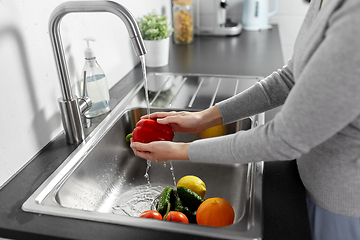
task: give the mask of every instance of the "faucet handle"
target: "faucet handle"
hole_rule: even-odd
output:
[[[86,96],[81,96],[83,97],[78,98],[79,107],[82,114],[88,110],[92,107],[92,102],[90,98]]]
[[[82,114],[84,113],[92,107],[92,102],[90,98],[86,96],[86,71],[84,71],[83,76],[83,90],[82,97],[81,95],[79,99],[78,97],[79,107]]]

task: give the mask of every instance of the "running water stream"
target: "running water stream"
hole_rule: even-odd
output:
[[[141,55],[140,58],[142,69],[143,76],[144,80],[144,85],[145,97],[147,108],[147,113],[149,119],[150,117],[150,107],[148,89],[148,83],[146,70],[145,59],[145,55]],[[148,172],[151,166],[151,161],[147,160],[147,166],[146,171],[144,176],[147,180],[148,184],[150,184],[150,178]]]
[[[147,164],[146,171],[144,175],[147,181],[147,185],[141,185],[123,194],[115,206],[113,206],[113,213],[123,213],[129,216],[139,216],[143,211],[148,210],[152,207],[152,204],[161,193],[165,186],[152,186],[150,180],[149,172],[151,165],[151,161],[147,160]],[[143,54],[140,58],[142,69],[144,81],[145,98],[146,102],[148,119],[150,117],[150,107],[148,89],[148,82],[147,78],[145,61],[145,57]],[[172,175],[173,184],[174,189],[176,189],[176,180],[172,161],[168,161],[170,162],[170,171]],[[164,167],[166,167],[166,163],[164,161]]]
[[[140,56],[141,66],[142,66],[142,70],[144,81],[145,98],[147,107],[147,113],[149,119],[150,117],[150,105],[149,101],[148,86],[147,74],[146,70],[145,59],[145,55],[141,55],[143,56]]]
[[[145,55],[141,55],[140,58],[142,69],[144,81],[145,98],[147,107],[147,113],[149,119],[150,117],[150,106],[148,90],[148,82],[146,68],[145,59]],[[150,184],[150,178],[148,172],[151,166],[151,161],[147,160],[147,166],[146,171],[144,176],[147,180],[148,184]],[[172,161],[170,161],[170,170],[172,175],[174,187],[174,190],[176,187],[176,181],[173,164],[172,165]],[[164,167],[166,167],[166,163],[164,163]]]

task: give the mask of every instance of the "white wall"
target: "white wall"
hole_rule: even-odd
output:
[[[270,18],[270,22],[274,24],[278,24],[279,28],[282,48],[283,53],[284,63],[292,56],[293,48],[296,37],[306,13],[308,8],[309,3],[308,3],[303,0],[278,0],[279,5],[279,9],[278,13]],[[228,0],[229,5],[227,10],[228,15],[233,21],[240,22],[242,13],[242,7],[244,0]],[[269,7],[272,11],[274,3],[272,0],[269,0]]]
[[[3,102],[1,106],[0,127],[1,136],[0,141],[0,186],[23,166],[41,149],[62,131],[57,100],[61,96],[58,78],[48,32],[48,22],[51,12],[56,7],[65,0],[53,0],[49,1],[39,0],[24,1],[20,0],[0,0],[0,71],[1,80],[0,95]],[[110,88],[134,67],[139,61],[133,50],[125,27],[121,20],[114,15],[108,13],[88,14],[82,14],[70,14],[64,17],[61,28],[63,43],[67,57],[70,75],[73,80],[78,80],[84,63],[83,50],[85,45],[82,39],[87,36],[94,36],[98,41],[93,45],[99,63],[106,72]],[[128,8],[133,14],[137,18],[153,10],[171,15],[170,0],[116,0]]]
[[[285,63],[291,58],[293,51],[294,44],[295,40],[304,18],[308,9],[309,3],[302,0],[279,0],[279,9],[278,13],[270,18],[270,23],[275,23],[279,25],[280,36],[282,47],[283,54]]]

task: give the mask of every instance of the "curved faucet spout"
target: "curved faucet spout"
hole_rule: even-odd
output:
[[[62,94],[62,99],[59,99],[60,109],[66,113],[62,113],[63,124],[68,143],[78,143],[84,140],[84,133],[81,121],[79,108],[77,99],[74,99],[73,95],[64,52],[61,39],[60,28],[61,19],[69,13],[92,12],[107,12],[112,13],[119,17],[124,23],[127,29],[135,51],[138,56],[146,54],[146,48],[139,29],[136,20],[129,10],[117,3],[109,1],[73,1],[60,4],[52,13],[49,22],[49,31],[60,83]],[[69,102],[73,102],[70,105]]]
[[[64,101],[71,100],[72,96],[70,81],[61,39],[60,30],[60,23],[62,18],[69,13],[84,12],[108,12],[117,15],[124,23],[127,29],[135,51],[138,56],[146,54],[146,48],[135,18],[127,8],[117,3],[109,1],[75,1],[71,2],[66,2],[61,4],[52,12],[49,23],[49,31],[58,71]]]

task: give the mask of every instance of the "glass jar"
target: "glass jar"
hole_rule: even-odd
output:
[[[175,43],[191,43],[193,40],[193,14],[192,1],[180,0],[175,0],[173,3],[173,11],[174,35],[174,39]]]

